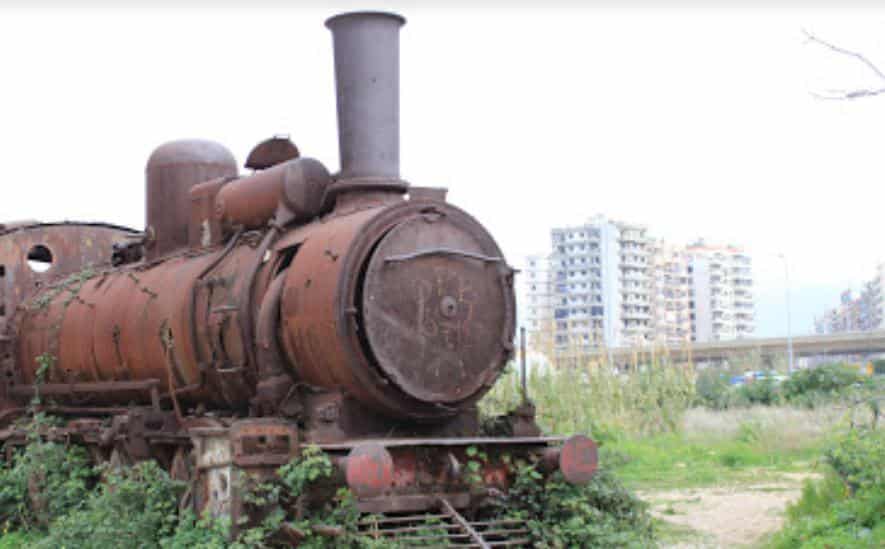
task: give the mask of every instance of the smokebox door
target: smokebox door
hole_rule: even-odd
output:
[[[363,287],[363,322],[370,349],[382,371],[408,394],[424,402],[453,403],[472,396],[487,382],[492,381],[503,366],[500,342],[508,328],[507,311],[507,289],[501,275],[503,263],[496,250],[485,249],[477,233],[484,234],[482,229],[459,217],[425,213],[409,219],[390,230],[377,247],[369,263]]]

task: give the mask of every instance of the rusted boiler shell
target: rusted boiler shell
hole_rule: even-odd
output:
[[[148,259],[160,257],[188,245],[188,228],[190,217],[190,189],[197,184],[217,178],[236,177],[238,170],[234,156],[227,148],[215,142],[202,140],[181,140],[167,143],[157,148],[149,158],[146,169],[146,225],[149,238],[146,253]]]
[[[374,409],[396,417],[435,418],[448,416],[475,402],[494,383],[511,351],[514,322],[512,275],[492,237],[470,216],[447,203],[405,199],[394,193],[381,193],[373,199],[359,192],[354,202],[339,197],[339,207],[331,215],[286,232],[263,263],[263,249],[231,240],[224,250],[171,256],[158,263],[100,273],[74,288],[49,288],[22,313],[19,323],[18,355],[24,384],[33,384],[37,378],[36,357],[47,352],[59,358],[47,381],[55,383],[144,380],[157,380],[163,391],[179,390],[183,402],[204,402],[231,408],[246,408],[257,384],[260,366],[249,360],[255,339],[242,328],[255,320],[272,275],[285,268],[276,333],[284,348],[284,365],[295,381],[332,390],[341,390]],[[124,403],[150,397],[111,392],[94,396],[97,404]],[[261,270],[250,279],[257,261]]]
[[[244,388],[252,374],[246,367],[237,319],[239,314],[237,306],[248,261],[255,253],[251,247],[242,245],[193,257],[179,255],[147,268],[126,268],[102,272],[73,284],[48,288],[22,311],[19,322],[18,358],[23,384],[34,384],[37,379],[37,357],[47,352],[58,359],[43,381],[53,383],[158,380],[162,391],[187,388],[180,397],[185,402],[202,402],[240,409],[248,403],[249,391]],[[146,402],[150,395],[110,392],[93,396],[96,405],[123,404],[132,401]],[[218,377],[217,370],[238,370],[237,375]]]

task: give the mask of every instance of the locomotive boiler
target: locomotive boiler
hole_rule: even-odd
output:
[[[244,165],[253,172],[241,176],[232,153],[215,142],[192,140],[165,143],[151,154],[146,167],[146,227],[143,232],[105,224],[22,222],[0,225],[0,354],[3,374],[0,389],[0,438],[8,448],[25,440],[17,422],[37,396],[40,408],[67,419],[54,433],[87,446],[95,458],[123,464],[153,458],[190,485],[193,507],[217,514],[238,512],[237,474],[268,475],[310,443],[329,453],[365,513],[419,513],[443,505],[455,513],[507,488],[514,475],[503,455],[536,455],[575,483],[588,481],[596,466],[595,445],[586,437],[542,437],[528,403],[502,419],[506,436],[483,436],[476,406],[514,355],[515,307],[514,274],[494,239],[476,219],[446,201],[446,189],[409,185],[399,174],[399,31],[405,19],[387,13],[349,13],[327,20],[333,36],[341,169],[332,175],[319,161],[306,157],[287,138],[275,137],[255,146]],[[461,470],[469,446],[483,450],[482,491],[468,485]]]

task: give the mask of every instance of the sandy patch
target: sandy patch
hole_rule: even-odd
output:
[[[780,481],[761,484],[643,492],[640,497],[651,504],[653,514],[660,519],[692,529],[699,534],[698,541],[678,543],[669,547],[738,547],[756,544],[768,535],[780,529],[784,520],[784,512],[788,504],[797,500],[801,493],[801,483],[808,475],[796,475],[785,482]]]

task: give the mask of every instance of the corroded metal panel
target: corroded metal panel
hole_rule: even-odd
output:
[[[83,223],[59,223],[45,224],[36,223],[0,226],[0,295],[3,299],[2,307],[6,317],[11,317],[20,304],[53,282],[86,270],[94,270],[110,264],[113,245],[137,237],[138,233],[134,230],[112,225]]]

